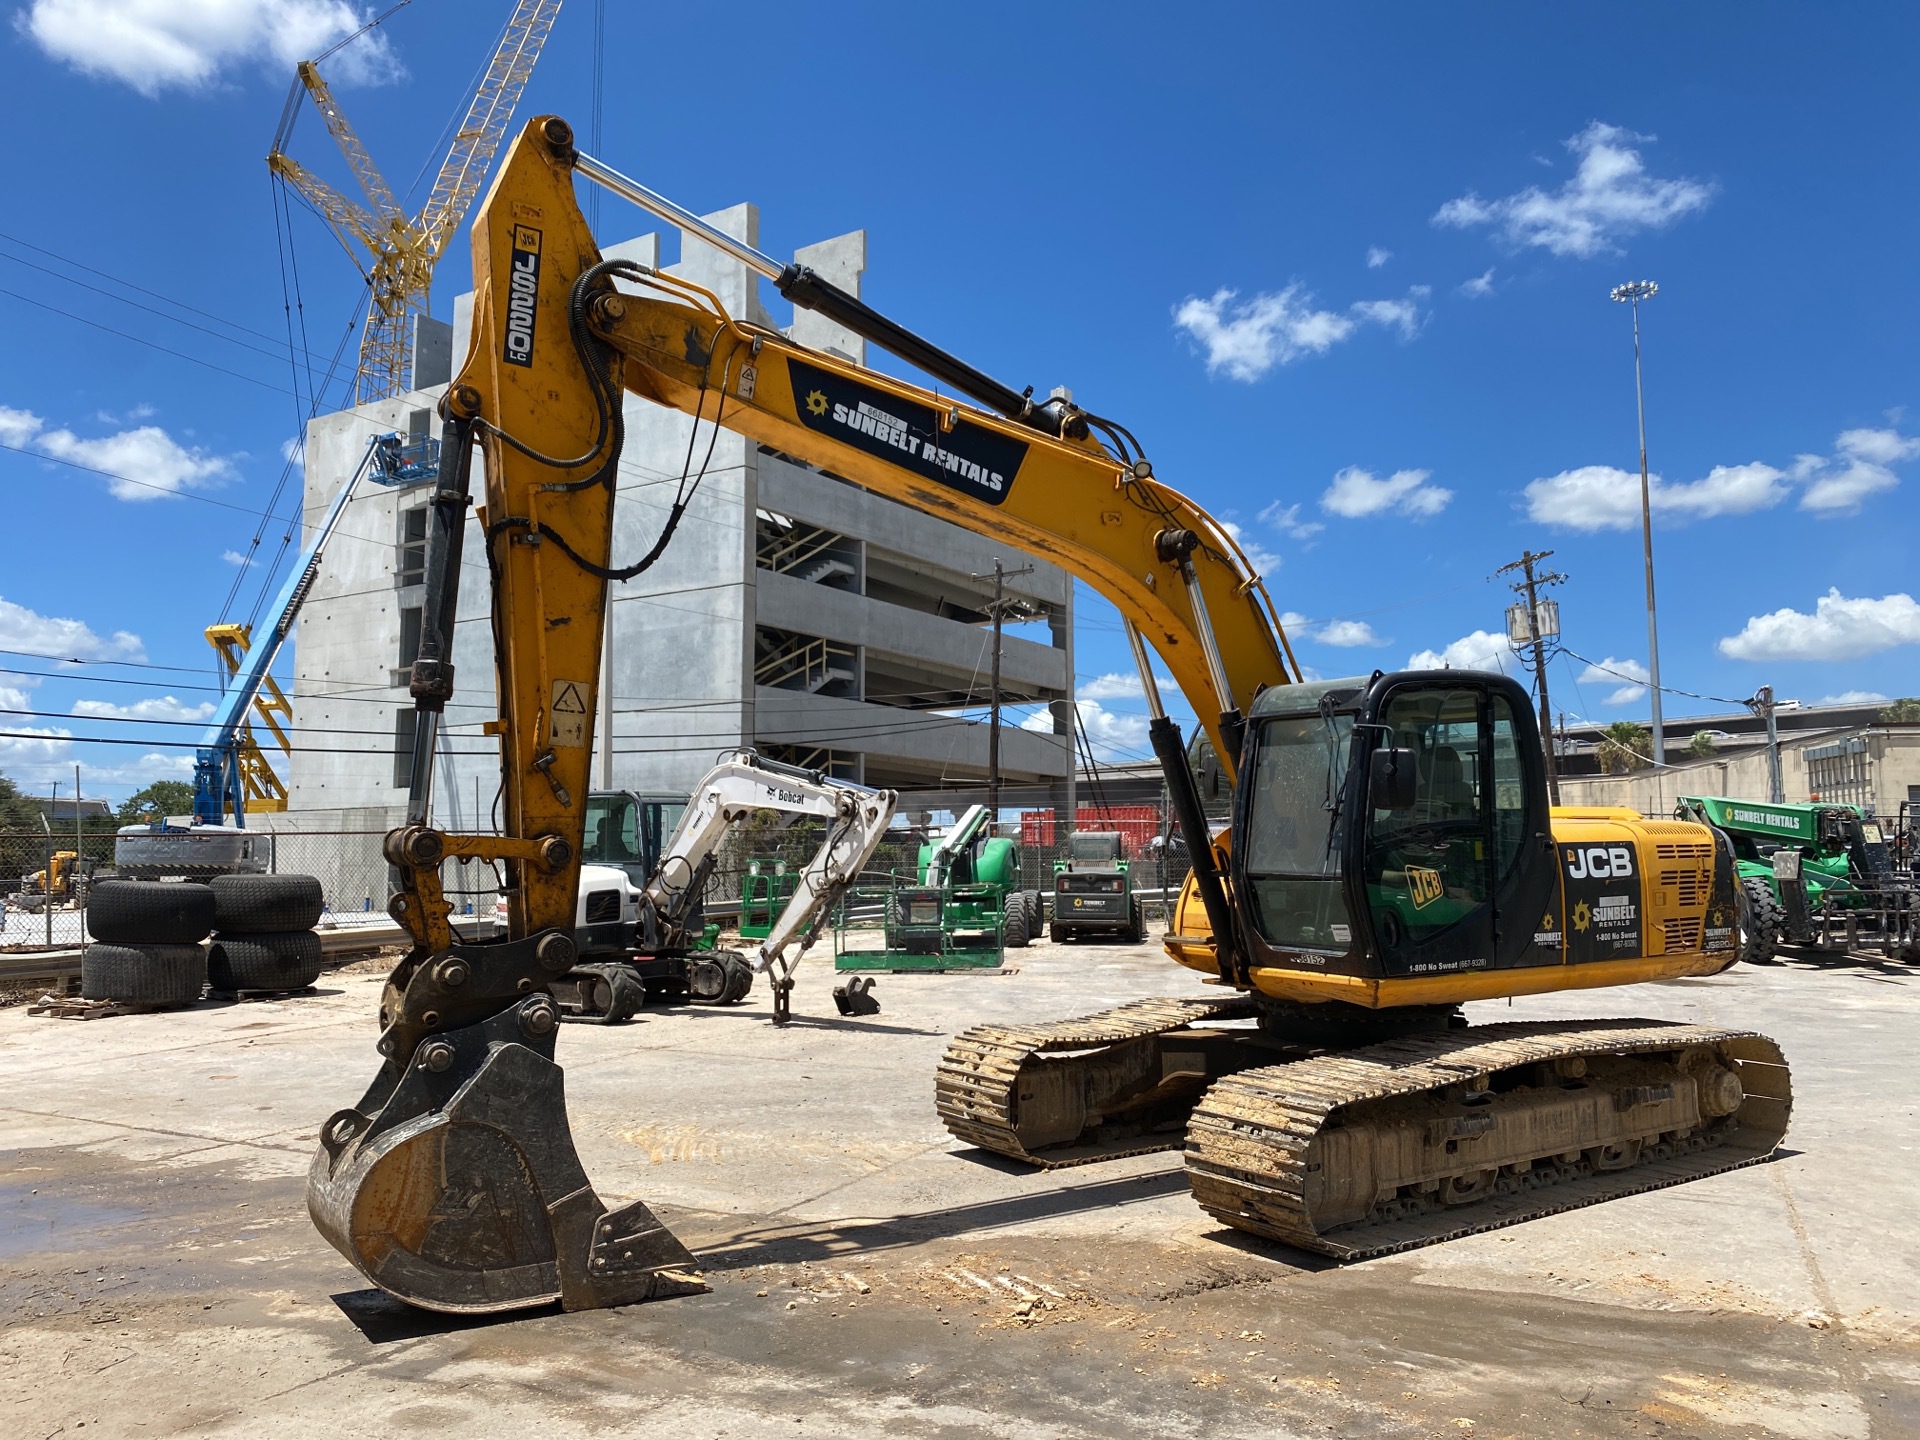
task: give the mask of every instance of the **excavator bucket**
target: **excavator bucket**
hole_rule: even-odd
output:
[[[404,1056],[391,1055],[360,1104],[328,1118],[309,1174],[308,1207],[316,1227],[368,1280],[403,1301],[439,1312],[482,1313],[558,1304],[569,1310],[621,1305],[704,1291],[693,1256],[640,1200],[610,1211],[593,1190],[577,1155],[568,1123],[561,1070],[553,1058],[560,1013],[549,993],[538,991],[480,1021],[431,1034]],[[447,959],[472,966],[498,957],[497,947],[455,946]]]

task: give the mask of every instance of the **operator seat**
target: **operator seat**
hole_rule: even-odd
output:
[[[1472,819],[1476,808],[1473,788],[1467,781],[1460,757],[1452,747],[1441,746],[1434,751],[1432,770],[1427,789],[1428,811],[1432,819],[1443,820]]]

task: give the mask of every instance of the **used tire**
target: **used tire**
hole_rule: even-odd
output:
[[[323,961],[320,937],[308,930],[244,935],[217,934],[206,954],[207,979],[216,992],[303,990],[312,985],[320,973]]]
[[[196,945],[214,929],[215,897],[208,885],[122,879],[100,880],[88,893],[87,926],[94,939],[114,945]]]
[[[1002,927],[1002,944],[1004,949],[1019,949],[1028,947],[1030,937],[1030,922],[1024,894],[1020,892],[1011,892],[1006,896]]]
[[[149,1005],[189,1005],[199,1000],[207,977],[207,952],[198,944],[134,944],[96,943],[89,945],[82,955],[82,997],[91,1000],[110,1000]]]
[[[1762,877],[1746,877],[1741,882],[1746,911],[1745,932],[1738,959],[1747,963],[1765,963],[1773,958],[1784,928],[1785,912],[1768,882]]]
[[[321,885],[317,877],[294,874],[247,874],[217,876],[208,884],[216,902],[213,928],[225,936],[279,934],[308,930],[319,922],[324,904]]]

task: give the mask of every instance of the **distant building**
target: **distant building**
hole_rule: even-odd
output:
[[[57,826],[64,822],[70,827],[75,821],[75,801],[71,798],[39,797],[23,794],[22,798],[32,801],[50,825]],[[78,802],[80,821],[85,822],[110,820],[117,814],[116,807],[104,799],[83,799]]]
[[[1764,720],[1760,717],[1745,712],[1666,721],[1667,767],[1612,775],[1600,774],[1598,758],[1604,726],[1570,726],[1556,736],[1563,805],[1621,805],[1652,815],[1671,814],[1677,796],[1698,794],[1763,799],[1770,793]],[[1800,706],[1775,711],[1785,798],[1791,802],[1825,801],[1867,806],[1886,818],[1897,817],[1903,804],[1920,810],[1920,725],[1879,722],[1880,701],[1862,705]],[[1701,732],[1711,737],[1712,753],[1698,756],[1686,752],[1689,744]]]
[[[1008,581],[1032,622],[1009,628],[1003,658],[1003,696],[1009,704],[1049,704],[1054,734],[1021,730],[1016,718],[1002,726],[1001,763],[1010,803],[1070,805],[1072,687],[1072,581],[1057,567],[870,493],[726,430],[716,438],[702,483],[672,543],[650,570],[611,591],[609,661],[597,742],[595,784],[643,791],[685,791],[721,751],[747,744],[794,763],[905,791],[978,786],[987,772],[987,726],[951,713],[987,701],[990,574],[996,556],[1032,572]],[[440,423],[433,411],[460,353],[450,353],[442,327],[426,321],[417,337],[415,376],[437,382],[403,396],[318,418],[308,427],[304,510],[311,525],[359,462],[371,437],[397,431],[414,463],[413,477],[401,485],[366,484],[349,504],[298,622],[289,810],[274,829],[378,829],[397,823],[405,804],[414,712],[405,686],[421,630],[427,497]],[[469,517],[453,657],[457,699],[447,710],[446,743],[435,781],[439,821],[453,828],[486,827],[499,779],[496,743],[479,726],[495,714],[488,578],[479,526]],[[653,544],[689,453],[689,420],[630,396],[615,512],[614,564],[626,563]],[[731,257],[689,238],[669,272],[713,290],[734,315],[768,325],[753,275]],[[858,294],[866,251],[863,231],[806,247],[795,254],[839,286]],[[804,311],[789,333],[864,364],[864,343]],[[705,218],[752,245],[758,214],[747,204]],[[650,235],[607,248],[607,254],[658,264],[659,237]],[[471,294],[458,298],[451,352],[465,352]],[[706,456],[710,427],[702,424],[693,461]]]

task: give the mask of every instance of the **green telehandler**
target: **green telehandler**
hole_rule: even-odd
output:
[[[1726,833],[1733,847],[1738,877],[1749,905],[1753,958],[1769,955],[1781,944],[1826,949],[1872,948],[1902,959],[1920,959],[1920,894],[1911,875],[1897,867],[1879,823],[1858,806],[1830,803],[1772,803],[1711,796],[1679,798],[1676,818],[1708,824]]]

